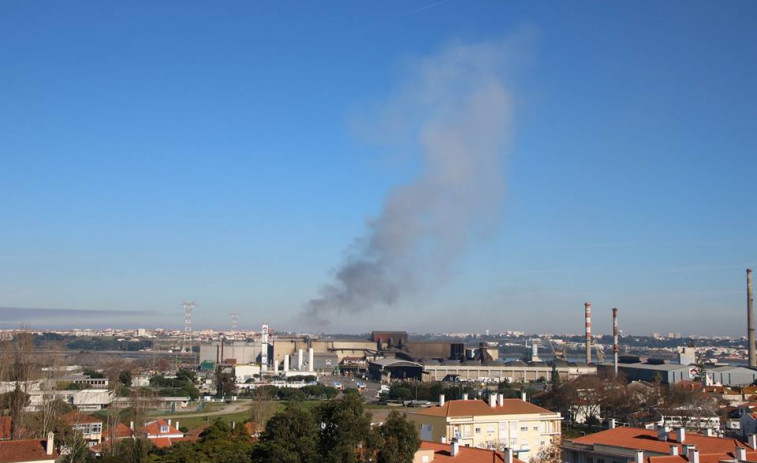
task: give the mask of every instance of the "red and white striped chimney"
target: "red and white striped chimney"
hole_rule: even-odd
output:
[[[612,309],[613,325],[613,344],[614,366],[614,372],[617,377],[618,371],[618,347],[619,339],[618,320],[617,315],[618,311],[617,307]]]
[[[585,306],[585,322],[586,344],[586,363],[589,364],[591,363],[591,303],[586,301]]]

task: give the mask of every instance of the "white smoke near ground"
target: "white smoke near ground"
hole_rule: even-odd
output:
[[[513,103],[507,84],[523,43],[523,36],[508,40],[471,44],[452,44],[434,55],[415,62],[394,98],[383,107],[379,124],[380,138],[393,141],[411,139],[419,157],[419,174],[414,181],[394,188],[388,193],[379,216],[367,221],[366,232],[350,248],[343,262],[335,271],[333,281],[321,287],[319,297],[309,301],[305,309],[309,321],[324,325],[334,313],[356,313],[377,307],[397,305],[404,296],[426,290],[447,280],[470,245],[496,230],[505,189],[503,161],[511,138]]]

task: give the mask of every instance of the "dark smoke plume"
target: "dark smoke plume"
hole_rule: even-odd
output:
[[[307,304],[306,313],[313,322],[326,322],[333,311],[351,313],[368,310],[378,305],[396,305],[403,296],[445,281],[472,241],[492,232],[498,222],[498,215],[505,188],[503,176],[503,159],[511,133],[512,101],[505,84],[514,51],[520,45],[512,41],[471,44],[455,44],[415,64],[397,95],[383,110],[382,137],[403,140],[412,139],[420,159],[420,173],[414,182],[393,188],[386,197],[380,216],[368,221],[365,235],[357,240],[349,250],[344,262],[335,271],[334,280],[320,289],[320,296]]]

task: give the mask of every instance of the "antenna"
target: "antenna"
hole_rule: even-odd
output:
[[[231,321],[231,327],[232,331],[236,331],[238,326],[239,313],[237,312],[232,312],[230,313]]]

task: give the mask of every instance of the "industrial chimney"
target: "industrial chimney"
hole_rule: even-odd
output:
[[[755,318],[753,294],[752,273],[751,269],[746,269],[747,281],[747,298],[748,320],[748,359],[750,367],[757,367],[757,359],[755,355]]]
[[[618,311],[617,307],[612,309],[613,333],[613,344],[614,366],[614,372],[617,377],[618,371],[618,345],[619,339],[618,320],[617,315]]]
[[[586,301],[585,306],[585,322],[586,344],[586,364],[591,364],[591,303]]]

